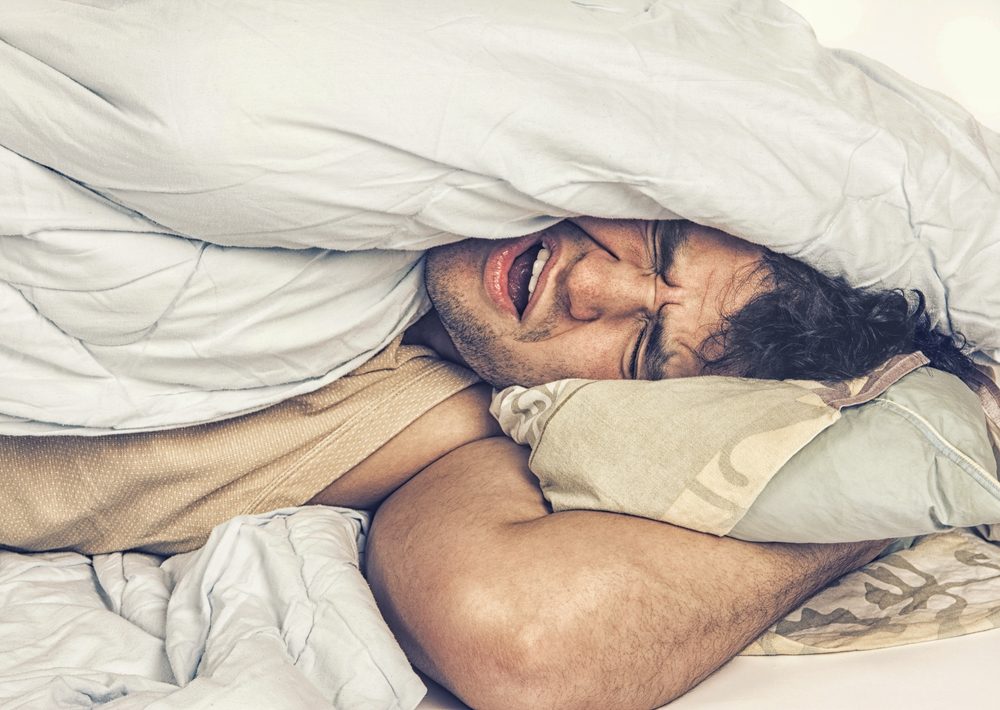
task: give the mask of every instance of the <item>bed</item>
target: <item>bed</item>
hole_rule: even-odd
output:
[[[0,706],[14,708],[105,706],[114,709],[228,707],[315,708],[333,698],[335,707],[453,709],[463,705],[431,681],[414,674],[381,619],[359,572],[368,517],[355,511],[302,508],[232,521],[219,527],[203,550],[167,559],[137,552],[89,557],[70,552],[27,554],[0,550]],[[739,657],[671,707],[688,708],[858,707],[939,707],[989,698],[992,659],[1000,653],[1000,633],[984,631],[923,643],[852,653]],[[790,2],[815,25],[822,41],[863,51],[962,101],[985,125],[1000,127],[1000,111],[987,67],[999,65],[1000,12],[988,2],[971,0],[943,5],[927,2],[842,3],[831,13],[821,2]],[[601,198],[596,192],[568,195],[534,186],[549,202],[517,205],[522,222],[506,221],[505,227],[524,230],[538,226],[539,214],[573,213],[573,200]],[[179,233],[196,230],[185,205],[165,206],[160,217]],[[275,384],[274,397],[283,398],[312,373],[296,373],[299,379]],[[426,237],[441,226],[432,210],[414,232]],[[229,405],[237,410],[259,406],[263,399]],[[89,5],[112,8],[124,2],[96,0]],[[115,214],[135,230],[135,214]],[[221,232],[211,235],[221,243],[234,238]],[[767,214],[743,226],[767,224]],[[904,15],[908,33],[895,32]],[[636,209],[649,208],[634,194]]]

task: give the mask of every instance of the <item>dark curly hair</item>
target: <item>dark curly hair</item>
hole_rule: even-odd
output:
[[[862,376],[893,356],[922,350],[932,366],[968,380],[975,367],[961,349],[966,343],[960,334],[956,340],[932,327],[921,291],[863,289],[850,286],[842,277],[832,277],[787,256],[768,252],[753,277],[763,276],[766,289],[737,312],[724,318],[721,328],[707,341],[702,354],[708,371],[764,379],[844,380]],[[712,358],[703,356],[709,347],[723,355]]]

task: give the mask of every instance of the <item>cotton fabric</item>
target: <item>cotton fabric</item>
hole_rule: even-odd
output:
[[[230,518],[301,505],[375,451],[431,407],[479,380],[471,371],[443,360],[425,347],[401,344],[399,339],[352,374],[320,389],[248,415],[221,422],[166,431],[95,437],[0,437],[0,484],[5,492],[0,527],[2,544],[26,550],[72,549],[90,554],[136,549],[165,554],[189,551],[203,544],[212,528]]]
[[[416,251],[464,237],[504,238],[534,232],[570,215],[693,220],[795,256],[858,285],[921,288],[937,327],[965,334],[971,346],[996,359],[1000,348],[1000,140],[955,103],[860,55],[821,47],[805,20],[776,0],[508,0],[305,2],[297,0],[214,0],[179,4],[170,0],[7,0],[0,5],[0,304],[6,339],[0,351],[0,434],[95,434],[184,426],[232,417],[323,386],[374,355],[427,308]]]

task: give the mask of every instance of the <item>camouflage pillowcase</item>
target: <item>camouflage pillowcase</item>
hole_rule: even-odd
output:
[[[960,526],[1000,522],[1000,485],[979,399],[956,377],[925,367],[926,357],[916,354],[894,358],[868,376],[849,382],[768,381],[718,377],[701,377],[654,382],[566,380],[532,388],[511,387],[495,395],[492,411],[511,439],[533,447],[529,464],[553,510],[588,509],[634,514],[714,534],[760,541],[828,542],[909,536]]]

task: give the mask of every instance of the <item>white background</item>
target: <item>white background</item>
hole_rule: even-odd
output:
[[[983,123],[995,130],[1000,130],[1000,0],[785,0],[785,4],[796,10],[812,24],[821,43],[830,47],[840,47],[861,52],[888,65],[909,78],[955,99]]]

